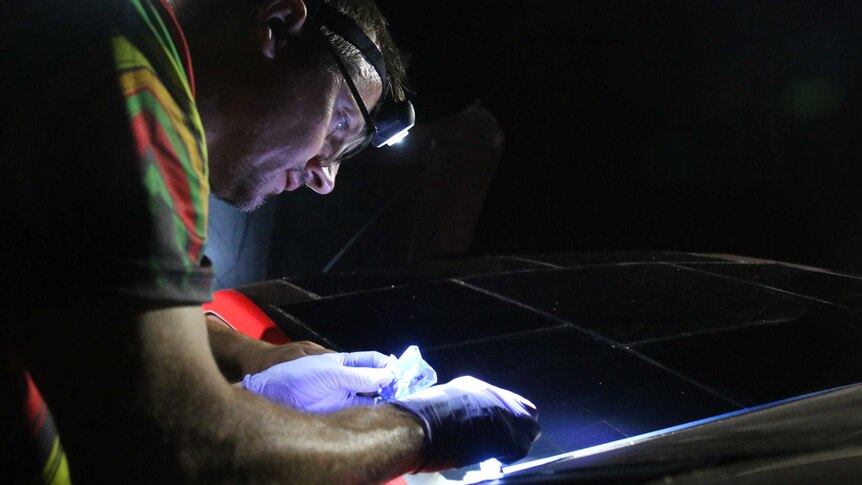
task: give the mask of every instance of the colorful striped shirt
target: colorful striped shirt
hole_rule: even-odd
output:
[[[3,273],[0,339],[0,409],[1,452],[28,476],[37,482],[55,484],[70,483],[69,467],[47,405],[15,354],[15,325],[23,325],[41,304],[70,305],[92,295],[126,297],[190,304],[200,304],[211,299],[212,271],[202,254],[206,239],[208,194],[207,157],[203,128],[194,101],[194,84],[189,53],[177,21],[163,0],[49,0],[41,2],[13,2],[0,8],[0,57],[4,62],[4,75],[0,81],[0,106],[5,118],[0,135],[0,158],[11,186],[0,203],[0,215],[8,236],[1,239],[3,255],[13,254],[16,261]]]
[[[142,0],[129,0],[148,28],[143,34],[131,38],[121,35],[111,39],[119,82],[135,144],[135,153],[141,163],[143,180],[148,192],[153,213],[163,215],[156,220],[162,226],[156,233],[161,237],[148,262],[158,278],[157,285],[172,292],[183,292],[200,287],[199,276],[210,277],[210,272],[199,273],[207,225],[207,204],[209,191],[204,133],[194,101],[194,86],[188,51],[176,20],[163,0],[152,3]]]

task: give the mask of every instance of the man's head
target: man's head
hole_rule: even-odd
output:
[[[361,134],[365,125],[361,111],[336,61],[334,51],[342,59],[368,112],[378,105],[384,92],[398,99],[403,97],[403,69],[398,53],[389,36],[385,20],[371,0],[326,0],[327,4],[350,17],[380,49],[386,61],[387,86],[383,86],[379,75],[353,45],[309,16],[314,0],[263,0],[177,0],[174,7],[187,34],[195,64],[198,87],[198,103],[207,133],[210,156],[210,181],[214,194],[245,210],[256,208],[270,195],[307,186],[324,195],[333,189],[338,166],[335,158],[344,145]]]

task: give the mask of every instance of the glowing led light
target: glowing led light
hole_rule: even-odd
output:
[[[395,144],[399,143],[405,139],[409,132],[408,130],[402,130],[404,131],[400,132],[389,139],[386,143],[387,146],[391,146]]]

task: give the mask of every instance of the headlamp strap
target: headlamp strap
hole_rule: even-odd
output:
[[[321,23],[343,38],[358,49],[363,56],[375,70],[379,76],[384,87],[388,85],[386,67],[384,57],[378,48],[364,31],[349,17],[328,4],[318,0],[307,0],[306,5],[310,16],[314,16]]]

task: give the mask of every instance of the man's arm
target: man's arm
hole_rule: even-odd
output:
[[[199,307],[143,307],[131,312],[127,305],[87,303],[72,311],[43,311],[46,321],[64,321],[64,325],[51,325],[52,332],[45,334],[36,330],[24,336],[21,350],[56,419],[69,458],[73,479],[82,481],[153,481],[160,477],[171,481],[236,482],[355,483],[377,482],[415,470],[422,464],[424,435],[420,423],[410,414],[390,406],[356,408],[329,415],[310,415],[283,408],[228,384],[220,373],[207,342],[207,328]],[[82,309],[101,309],[84,316]]]
[[[231,328],[219,318],[213,315],[206,315],[206,321],[210,345],[218,367],[229,382],[239,382],[246,374],[255,374],[280,363],[311,355],[315,355],[333,352],[311,341],[293,342],[281,345],[275,345],[250,338]]]

